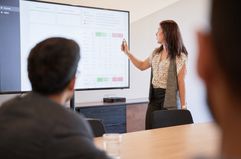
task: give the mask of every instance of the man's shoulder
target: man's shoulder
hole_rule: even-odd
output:
[[[5,102],[0,108],[0,122],[2,125],[6,125],[6,120],[14,126],[17,123],[28,123],[21,127],[21,131],[27,131],[32,130],[32,128],[40,129],[44,132],[49,132],[49,135],[60,134],[68,135],[74,134],[87,137],[92,139],[92,132],[87,122],[84,117],[84,116],[65,107],[52,101],[46,97],[36,94],[30,93],[23,96],[17,96],[10,100]]]
[[[28,93],[28,94],[21,96],[17,96],[12,99],[9,100],[2,104],[0,108],[0,113],[2,118],[4,118],[4,116],[8,116],[8,120],[27,120],[32,122],[30,123],[39,123],[41,127],[42,126],[49,127],[56,125],[77,130],[77,129],[81,130],[85,130],[87,129],[83,127],[88,127],[84,118],[81,114],[74,112],[68,108],[65,107],[52,101],[46,97],[39,95],[35,93]]]
[[[0,147],[2,146],[10,152],[12,147],[11,146],[7,147],[3,143],[12,143],[17,148],[13,151],[22,151],[21,147],[31,147],[30,150],[36,149],[42,151],[42,149],[39,145],[44,145],[43,147],[48,146],[48,149],[45,149],[45,155],[49,155],[55,157],[58,153],[58,156],[66,156],[66,154],[70,155],[81,156],[80,158],[84,156],[89,156],[89,158],[101,158],[105,159],[109,157],[103,152],[96,148],[93,142],[93,138],[91,130],[86,120],[82,115],[62,106],[41,97],[33,97],[26,95],[28,96],[19,96],[4,103],[1,112],[3,115],[0,114],[0,129],[3,128],[0,136],[1,142]],[[7,134],[9,139],[4,138]],[[35,104],[31,105],[34,101]],[[24,106],[25,104],[30,106]],[[34,146],[38,145],[38,148]],[[33,143],[35,144],[28,144]]]
[[[69,130],[71,132],[79,134],[81,136],[85,136],[89,138],[93,138],[91,129],[89,125],[82,114],[75,112],[69,109],[65,109],[66,110],[59,111],[58,117],[54,119],[56,123],[56,125],[55,123],[57,130],[55,131],[56,133],[63,132],[58,130],[62,129],[64,133],[66,131],[64,130]],[[61,108],[63,109],[65,108]]]
[[[8,100],[3,103],[2,104],[0,107],[0,112],[6,111],[10,109],[14,109],[14,107],[18,107],[20,104],[21,106],[24,101],[25,96],[18,95],[13,98]]]

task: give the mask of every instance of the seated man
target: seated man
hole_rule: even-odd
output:
[[[75,41],[63,38],[49,38],[39,43],[32,49],[28,58],[28,75],[33,91],[23,96],[18,96],[4,103],[0,108],[0,158],[3,159],[55,159],[96,159],[94,158],[103,159],[109,158],[108,157],[105,152],[101,151],[95,147],[91,130],[89,126],[81,115],[71,111],[63,106],[73,95],[77,68],[80,57],[80,49],[78,45]]]
[[[199,74],[202,78],[206,86],[209,104],[209,106],[215,120],[220,127],[222,134],[221,149],[219,158],[226,159],[241,159],[241,140],[240,136],[241,132],[241,51],[240,47],[241,27],[241,20],[239,16],[241,12],[241,3],[236,0],[212,0],[211,17],[211,25],[210,32],[203,33],[199,33],[199,45],[198,70]]]

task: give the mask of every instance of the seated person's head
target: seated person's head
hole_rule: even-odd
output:
[[[241,51],[240,47],[241,43],[240,39],[241,35],[241,21],[239,16],[241,12],[241,4],[239,1],[231,0],[230,1],[224,0],[212,0],[211,17],[211,21],[209,31],[198,34],[199,46],[198,69],[199,74],[204,81],[207,90],[209,106],[214,118],[219,125],[223,133],[223,152],[237,158],[241,158],[241,153],[240,149],[241,145],[240,135],[241,131]],[[239,157],[236,152],[240,152]],[[235,146],[232,144],[240,144]]]
[[[61,38],[49,38],[37,44],[31,51],[28,58],[28,75],[33,91],[39,93],[43,95],[50,95],[59,94],[63,92],[68,92],[68,99],[72,96],[75,80],[75,75],[77,70],[78,64],[80,57],[80,49],[78,44],[74,41],[69,39]]]

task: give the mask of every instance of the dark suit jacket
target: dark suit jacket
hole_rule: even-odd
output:
[[[24,96],[19,96],[11,100],[4,103],[0,108],[0,158],[3,159],[72,159],[103,159],[108,158],[104,152],[96,148],[93,142],[93,137],[89,126],[81,115],[74,112],[54,102],[47,98],[36,93],[30,93]]]

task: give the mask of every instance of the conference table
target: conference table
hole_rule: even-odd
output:
[[[142,131],[127,133],[123,134],[122,138],[121,149],[121,159],[184,159],[191,158],[202,155],[207,156],[214,156],[218,154],[221,134],[218,128],[215,123],[202,123],[185,125],[163,128]],[[101,149],[103,149],[103,137],[99,137],[95,139],[95,144]]]

